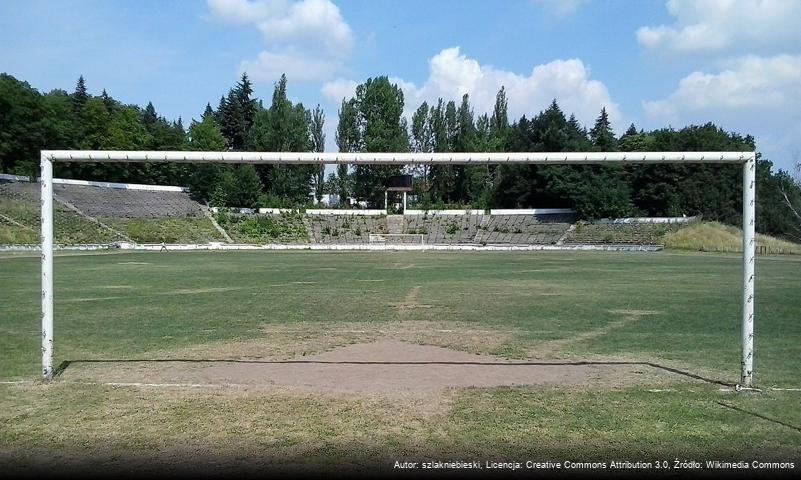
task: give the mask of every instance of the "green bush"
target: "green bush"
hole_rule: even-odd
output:
[[[264,242],[303,239],[308,239],[307,229],[303,221],[303,216],[299,211],[281,212],[277,215],[256,215],[250,216],[226,214],[222,216],[218,215],[218,222],[227,229],[230,235],[238,241],[253,242]]]

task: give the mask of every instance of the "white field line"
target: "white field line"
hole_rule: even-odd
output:
[[[263,245],[247,244],[227,244],[218,242],[207,244],[164,244],[168,252],[201,251],[354,251],[546,251],[600,251],[653,252],[663,250],[663,245],[542,245],[538,244],[524,245],[508,245],[438,244],[409,245],[361,244],[267,244]],[[56,252],[71,251],[100,251],[117,250],[121,253],[128,253],[136,251],[151,251],[160,252],[163,244],[137,244],[126,242],[120,242],[115,245],[104,244],[88,245],[54,245]],[[39,252],[40,244],[31,245],[0,245],[0,252]]]
[[[77,381],[61,381],[55,380],[59,383],[76,385],[99,386],[126,387],[161,388],[240,388],[271,387],[275,385],[267,384],[205,383],[159,383],[137,382],[99,382]],[[0,381],[0,385],[26,385],[44,384],[47,382],[28,380],[15,380],[13,381]],[[651,393],[674,393],[678,391],[670,388],[664,389],[648,389],[647,391]],[[780,391],[801,392],[801,388],[782,388],[773,387],[766,389],[773,391]],[[717,391],[724,392],[734,392],[736,389],[728,388],[721,388]],[[740,392],[744,390],[761,392],[762,390],[754,388],[750,389],[740,388]]]
[[[260,387],[273,386],[269,384],[246,384],[224,383],[214,384],[216,383],[159,383],[137,382],[93,382],[71,381],[65,381],[62,383],[81,385],[94,385],[118,387],[134,387],[157,388],[235,388]]]

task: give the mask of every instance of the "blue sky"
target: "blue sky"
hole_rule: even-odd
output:
[[[409,113],[424,100],[457,99],[467,91],[478,113],[489,110],[498,87],[506,85],[512,117],[537,114],[555,97],[566,112],[574,112],[582,123],[590,125],[602,106],[610,111],[618,134],[632,122],[640,128],[675,127],[711,121],[726,129],[756,135],[759,150],[785,170],[801,157],[801,18],[801,2],[793,0],[641,0],[366,1],[304,0],[110,1],[0,0],[0,70],[14,75],[43,92],[55,88],[73,89],[78,76],[83,74],[92,93],[99,94],[103,88],[122,102],[144,105],[151,100],[162,116],[187,120],[198,117],[208,101],[214,106],[246,69],[255,83],[255,95],[268,101],[280,72],[288,73],[290,97],[309,106],[321,103],[327,115],[328,150],[335,149],[333,134],[339,101],[369,76],[388,75],[404,89]]]

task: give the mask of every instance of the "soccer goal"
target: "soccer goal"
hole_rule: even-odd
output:
[[[117,163],[122,162],[227,163],[234,164],[341,164],[364,165],[403,165],[418,164],[445,165],[530,164],[553,165],[608,164],[653,164],[662,163],[685,164],[699,163],[714,164],[738,164],[743,166],[743,257],[741,319],[741,386],[752,387],[753,378],[755,247],[755,152],[658,152],[492,153],[331,153],[251,152],[105,151],[41,151],[41,244],[42,326],[41,335],[42,375],[49,380],[54,374],[53,358],[54,340],[53,282],[54,272],[53,255],[54,251],[53,162]],[[419,234],[405,235],[386,234],[371,236],[370,242],[385,243],[396,241],[424,242],[424,236]]]
[[[368,240],[370,244],[377,245],[425,245],[425,234],[370,234]]]

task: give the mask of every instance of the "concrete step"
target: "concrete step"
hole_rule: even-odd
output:
[[[390,234],[400,234],[404,233],[404,219],[403,215],[387,215],[387,232]]]

